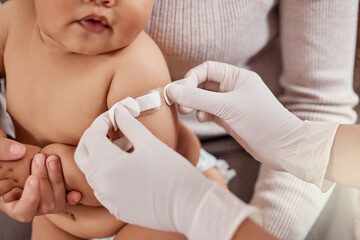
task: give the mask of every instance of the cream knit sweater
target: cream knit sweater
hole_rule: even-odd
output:
[[[156,0],[153,12],[146,30],[162,49],[168,64],[173,80],[182,78],[189,69],[207,60],[221,61],[256,71],[285,106],[300,118],[319,121],[337,121],[345,123],[354,123],[357,114],[352,110],[358,100],[352,88],[353,69],[355,50],[358,1],[354,0],[224,0]],[[331,193],[323,194],[314,186],[300,181],[288,174],[272,171],[263,166],[260,172],[252,203],[264,211],[267,230],[282,239],[303,239],[314,223]],[[200,125],[191,117],[184,120],[191,129],[201,136],[205,136],[224,133],[222,129],[210,124]]]

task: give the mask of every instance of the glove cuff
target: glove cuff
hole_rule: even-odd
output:
[[[278,154],[280,156],[282,168],[286,171],[307,182],[312,183],[319,187],[323,191],[327,191],[334,183],[324,179],[329,161],[331,150],[337,129],[338,129],[339,123],[333,122],[324,122],[304,121],[291,135],[290,140],[285,138],[284,142],[288,141],[288,144],[283,144]]]
[[[193,221],[190,221],[185,235],[191,240],[195,239],[198,240],[212,240],[225,239],[223,240],[231,239],[237,229],[242,222],[248,218],[261,226],[263,225],[263,219],[260,210],[243,202],[226,189],[215,183],[213,183],[212,188],[207,193],[201,201],[194,216]]]

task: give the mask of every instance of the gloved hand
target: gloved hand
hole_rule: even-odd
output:
[[[301,120],[287,110],[276,98],[256,73],[227,64],[215,62],[206,62],[189,71],[183,80],[176,81],[167,86],[166,94],[169,99],[179,104],[179,111],[185,113],[193,109],[199,110],[197,116],[200,121],[213,120],[221,126],[243,146],[255,159],[276,170],[289,172],[303,180],[313,183],[325,190],[330,187],[328,183],[323,186],[324,177],[328,163],[333,140],[339,123],[321,123]]]
[[[247,205],[216,183],[207,179],[186,160],[155,137],[120,104],[115,111],[116,124],[135,149],[130,153],[123,150],[108,139],[107,134],[112,125],[108,113],[100,115],[85,132],[82,137],[75,153],[75,160],[79,167],[85,175],[89,184],[94,189],[95,197],[117,218],[129,223],[160,230],[181,232],[191,239],[230,239],[234,232],[242,221],[249,217],[258,224],[262,221],[257,209]]]

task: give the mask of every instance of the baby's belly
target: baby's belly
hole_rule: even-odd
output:
[[[50,221],[63,230],[73,235],[78,237],[87,239],[92,238],[103,238],[112,236],[116,234],[126,223],[118,220],[111,214],[109,212],[106,208],[102,207],[90,207],[79,204],[74,206],[67,206],[65,212],[57,214],[50,214],[46,215]]]

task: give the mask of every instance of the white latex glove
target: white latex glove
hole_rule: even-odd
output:
[[[255,159],[276,170],[289,172],[305,181],[313,183],[326,191],[330,186],[329,182],[324,185],[324,178],[334,137],[339,123],[330,123],[303,121],[288,111],[276,98],[256,73],[227,64],[215,62],[206,62],[188,71],[185,79],[174,82],[167,86],[167,97],[179,104],[179,111],[185,113],[192,109],[202,110],[196,114],[200,121],[213,120],[221,126],[243,146]]]
[[[241,222],[249,217],[261,225],[262,219],[257,209],[242,202],[231,193],[216,183],[207,179],[184,158],[155,137],[120,104],[115,111],[117,125],[122,132],[133,145],[134,151],[130,153],[124,151],[109,140],[107,134],[112,125],[107,112],[99,116],[85,132],[82,137],[75,153],[75,160],[79,167],[85,175],[89,184],[94,189],[95,197],[117,218],[129,223],[160,230],[179,232],[184,234],[190,239],[202,239],[206,240],[213,239],[230,239]]]

